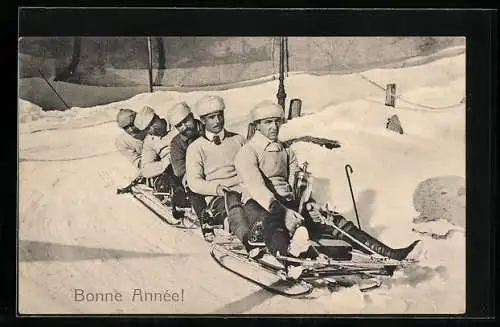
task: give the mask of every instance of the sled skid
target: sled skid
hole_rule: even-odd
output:
[[[286,296],[293,297],[306,295],[312,291],[313,287],[309,284],[302,281],[292,280],[287,279],[285,272],[276,271],[260,264],[253,260],[247,258],[242,254],[238,254],[232,251],[222,244],[214,244],[211,248],[211,255],[221,266],[237,275],[250,281],[269,291]]]

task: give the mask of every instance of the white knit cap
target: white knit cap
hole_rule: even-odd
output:
[[[201,117],[208,114],[224,110],[225,106],[224,102],[222,98],[218,96],[213,96],[207,95],[203,97],[196,103],[195,107],[195,111],[198,116]]]
[[[191,112],[191,110],[189,106],[188,106],[186,102],[182,102],[175,104],[167,113],[167,119],[170,125],[174,126],[178,124],[184,120]]]
[[[140,130],[144,130],[151,122],[154,118],[155,112],[152,108],[146,105],[138,112],[134,121],[134,125]]]
[[[268,100],[264,100],[255,106],[251,111],[251,119],[253,122],[259,120],[267,118],[284,118],[284,113],[282,107]]]

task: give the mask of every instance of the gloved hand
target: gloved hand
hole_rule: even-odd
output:
[[[293,234],[298,227],[301,226],[304,220],[304,217],[297,212],[293,210],[287,208],[285,212],[285,225],[289,232]]]
[[[166,156],[161,158],[161,160],[160,161],[164,172],[167,169],[170,164],[170,155],[168,155]]]
[[[224,196],[225,191],[226,192],[230,192],[231,190],[231,189],[223,185],[219,184],[216,189],[216,192],[218,196]]]
[[[321,208],[322,209],[320,205],[314,202],[310,202],[306,204],[306,209],[309,215],[314,222],[321,222],[324,218],[321,212]]]

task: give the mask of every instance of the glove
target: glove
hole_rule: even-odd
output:
[[[274,216],[285,219],[285,225],[288,231],[292,233],[301,225],[304,219],[299,213],[293,210],[287,208],[278,201],[274,199],[271,203],[269,207],[269,212]]]
[[[231,190],[231,189],[223,185],[219,184],[216,189],[216,193],[218,196],[222,196],[223,197],[225,192],[230,192]]]
[[[306,209],[309,215],[314,222],[321,222],[324,218],[321,212],[321,208],[318,204],[313,202],[310,202],[306,204]]]
[[[170,156],[168,155],[164,157],[160,160],[163,170],[164,172],[167,169],[170,164]]]
[[[293,234],[298,227],[303,224],[304,218],[299,213],[295,211],[290,209],[286,209],[285,216],[285,225],[289,232]]]

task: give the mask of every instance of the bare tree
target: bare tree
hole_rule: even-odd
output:
[[[74,74],[75,71],[80,61],[81,49],[81,38],[79,37],[75,37],[74,39],[73,50],[72,58],[68,68],[55,76],[54,81],[65,81]]]

